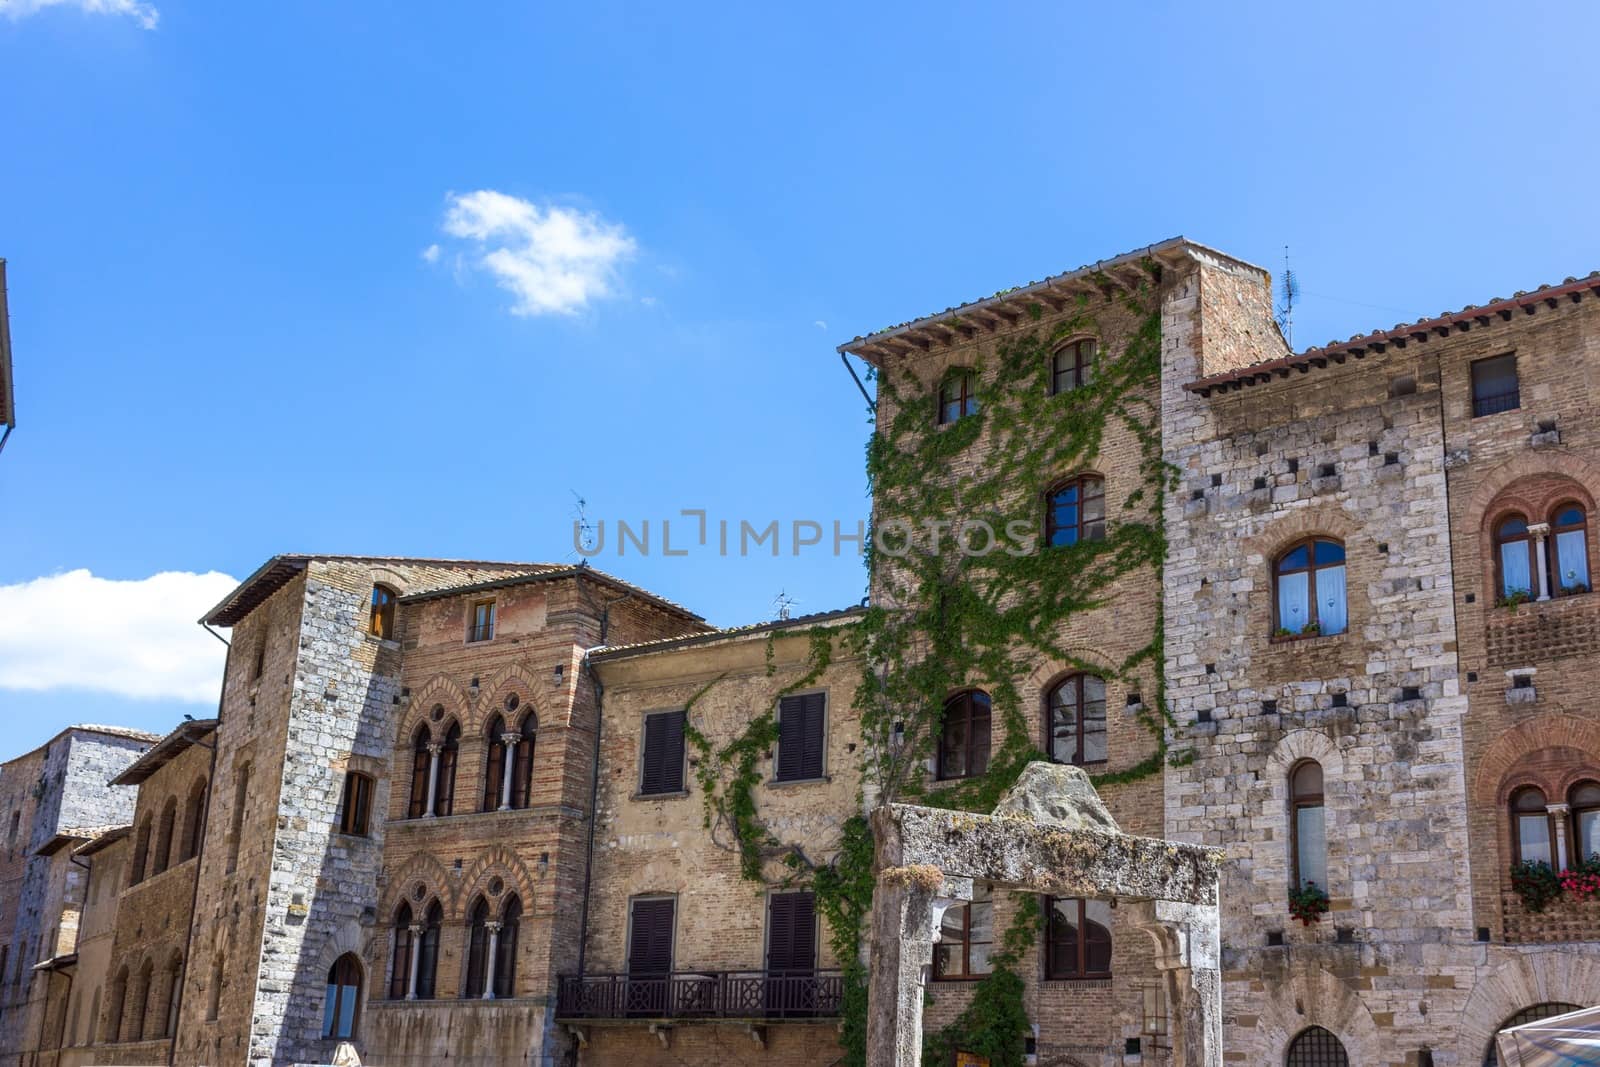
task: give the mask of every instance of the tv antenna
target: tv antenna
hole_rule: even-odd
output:
[[[788,621],[792,616],[792,609],[798,603],[797,599],[780,590],[773,600],[773,604],[776,621]]]
[[[1289,250],[1286,244],[1284,250],[1284,269],[1280,281],[1277,314],[1278,324],[1290,350],[1294,351],[1293,332],[1293,309],[1300,296],[1300,291],[1297,277],[1289,265]]]
[[[573,517],[575,533],[575,547],[581,547],[583,554],[592,554],[595,546],[595,527],[586,514],[586,500],[575,491],[569,490],[574,499]]]

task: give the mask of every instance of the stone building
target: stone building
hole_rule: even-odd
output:
[[[84,725],[66,729],[39,748],[0,765],[0,826],[4,834],[0,868],[0,1063],[14,1063],[56,1039],[59,1023],[47,1027],[46,1012],[51,992],[57,992],[56,962],[72,953],[84,904],[85,870],[71,862],[72,846],[94,839],[111,826],[130,820],[136,792],[129,788],[108,788],[106,784],[158,740],[154,736],[118,727]]]
[[[446,1058],[468,1064],[837,1063],[847,967],[807,873],[842,856],[844,826],[889,792],[980,809],[997,773],[1039,753],[1086,768],[1124,831],[1223,847],[1224,1053],[1238,1064],[1480,1067],[1501,1024],[1600,999],[1600,860],[1600,713],[1591,708],[1600,638],[1588,520],[1599,489],[1600,280],[1593,276],[1294,354],[1275,326],[1265,271],[1178,238],[847,343],[878,375],[873,606],[729,630],[589,567],[331,556],[275,556],[205,618],[232,638],[217,720],[138,742],[102,779],[138,785],[138,805],[89,822],[25,812],[38,889],[12,864],[0,903],[0,945],[48,940],[32,999],[15,997],[0,965],[1,1035],[24,1010],[58,1034],[8,1046],[26,1063],[403,1064]],[[1014,962],[1031,1062],[1058,1067],[1167,1062],[1173,1011],[1149,932],[1110,904],[978,890],[976,899],[945,912],[924,1018],[937,1034],[966,1018],[1010,933],[1026,933]],[[75,943],[39,904],[56,877],[73,891]],[[1005,556],[962,551],[974,516],[993,519]],[[24,800],[47,756],[0,774],[0,794]],[[872,658],[895,619],[917,621],[894,665]],[[938,691],[913,707],[895,669]]]

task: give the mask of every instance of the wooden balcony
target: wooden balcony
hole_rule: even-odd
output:
[[[844,983],[840,971],[732,972],[697,970],[650,976],[619,974],[564,976],[559,979],[557,1017],[563,1019],[629,1019],[652,1020],[733,1019],[756,1020],[821,1018],[839,1015]]]

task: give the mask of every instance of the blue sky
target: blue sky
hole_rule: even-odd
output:
[[[215,592],[280,550],[568,560],[575,493],[595,518],[658,519],[698,507],[717,517],[853,523],[866,515],[863,405],[832,349],[853,335],[1181,233],[1277,270],[1288,244],[1305,294],[1295,325],[1301,348],[1600,267],[1600,222],[1582,183],[1597,161],[1590,51],[1600,20],[1593,5],[1377,4],[730,5],[197,3],[190,0],[0,0],[0,254],[9,260],[19,425],[0,462],[0,701],[16,752],[73,721],[116,721],[159,730],[214,706],[220,647],[191,623]],[[767,618],[781,589],[805,612],[854,603],[864,592],[860,563],[819,550],[776,558],[616,558],[611,544],[598,564],[729,624]]]

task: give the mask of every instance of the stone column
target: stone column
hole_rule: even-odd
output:
[[[520,734],[504,733],[498,739],[503,746],[501,802],[498,810],[503,811],[510,810],[514,765],[514,747],[521,739]]]
[[[1554,803],[1547,806],[1555,848],[1553,853],[1558,871],[1569,867],[1568,844],[1568,820],[1570,809],[1568,803]]]
[[[429,775],[426,810],[423,817],[430,818],[435,816],[435,805],[440,759],[443,745],[439,743],[429,743],[427,747],[430,757]]]
[[[933,908],[935,890],[911,884],[889,886],[879,882],[874,895],[871,923],[871,955],[867,1031],[867,1062],[875,1067],[920,1067],[922,1049],[922,1011],[926,971],[932,962],[934,931]]]
[[[418,973],[420,960],[421,943],[424,931],[423,924],[413,924],[408,928],[411,935],[409,972],[406,1000],[417,1000]]]
[[[1218,906],[1155,901],[1132,903],[1132,925],[1153,936],[1157,943],[1156,966],[1161,970],[1167,986],[1174,1044],[1174,1063],[1187,1067],[1222,1067],[1222,993],[1220,967],[1220,916]]]
[[[485,984],[481,999],[488,1000],[496,999],[494,992],[498,945],[498,937],[502,924],[497,921],[490,921],[485,924],[489,937],[486,964]]]
[[[1549,523],[1537,523],[1528,525],[1529,535],[1535,538],[1536,552],[1538,601],[1548,601],[1551,597],[1548,572],[1548,537],[1550,529]]]

